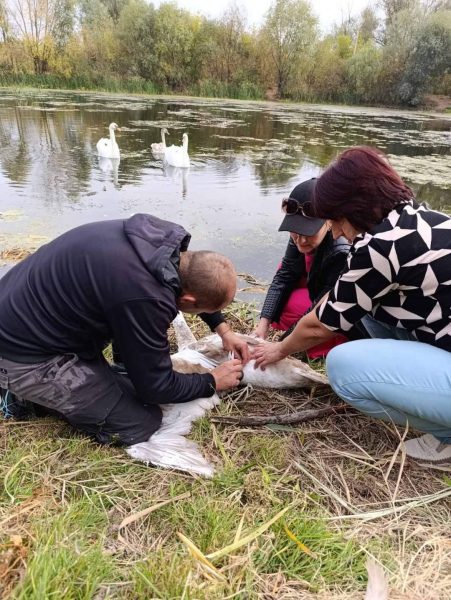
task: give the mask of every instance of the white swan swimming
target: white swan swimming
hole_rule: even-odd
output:
[[[184,133],[182,137],[182,147],[173,145],[167,147],[164,153],[164,159],[166,163],[172,166],[177,167],[186,168],[190,166],[190,161],[188,153],[188,134]]]
[[[169,135],[169,133],[167,129],[162,127],[161,132],[161,136],[162,142],[158,143],[152,143],[151,146],[151,151],[155,154],[163,154],[167,148],[165,139],[165,135]]]
[[[97,143],[97,149],[98,155],[105,158],[116,159],[120,159],[120,152],[119,147],[115,139],[114,130],[120,130],[117,124],[113,122],[109,126],[110,138],[101,138]]]

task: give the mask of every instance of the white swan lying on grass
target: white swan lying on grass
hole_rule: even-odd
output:
[[[172,145],[166,148],[164,152],[164,159],[166,163],[170,165],[175,167],[188,168],[190,165],[190,161],[188,153],[188,134],[184,133],[182,137],[182,146],[178,146]]]
[[[120,159],[120,152],[119,147],[115,139],[115,130],[120,130],[117,124],[113,122],[109,126],[110,138],[101,138],[97,143],[97,149],[98,155],[105,158],[116,159]]]
[[[144,462],[158,466],[177,469],[210,477],[214,474],[214,468],[202,455],[196,443],[184,437],[190,432],[193,422],[220,403],[219,395],[215,394],[208,398],[201,398],[185,403],[161,406],[163,413],[163,418],[161,428],[151,436],[148,441],[131,446],[126,450],[129,455]],[[174,369],[186,373],[198,370],[199,365],[206,369],[212,369],[229,359],[229,355],[222,347],[222,340],[218,335],[214,334],[196,341],[183,316],[180,312],[173,323],[179,349],[172,357]],[[301,361],[291,358],[286,358],[273,365],[268,366],[264,371],[255,368],[253,359],[244,367],[242,383],[265,388],[287,388],[308,387],[319,384],[328,384],[328,379]],[[242,335],[252,345],[259,343],[254,337]]]

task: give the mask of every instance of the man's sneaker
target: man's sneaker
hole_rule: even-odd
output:
[[[449,463],[451,466],[451,444],[442,442],[431,434],[425,434],[423,436],[409,440],[403,443],[403,447],[407,455],[423,463],[431,463],[438,464]]]
[[[23,420],[32,418],[36,416],[34,404],[28,401],[20,399],[13,393],[11,391],[4,388],[0,388],[0,415],[6,419],[13,418],[19,420]]]

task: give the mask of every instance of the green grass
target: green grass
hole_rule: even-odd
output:
[[[211,480],[154,468],[132,461],[121,448],[101,447],[73,432],[67,424],[50,419],[19,423],[0,421],[0,476],[3,482],[0,492],[0,597],[24,600],[68,599],[73,600],[122,600],[177,599],[192,600],[288,598],[363,598],[366,581],[366,554],[377,556],[391,574],[392,587],[410,598],[426,596],[433,589],[437,600],[451,597],[451,553],[448,536],[451,509],[445,501],[413,510],[401,518],[388,516],[375,522],[346,521],[347,512],[335,499],[334,493],[361,512],[393,506],[393,498],[402,501],[449,487],[449,477],[397,460],[389,467],[398,438],[395,430],[364,417],[341,416],[284,430],[256,429],[222,426],[204,418],[196,422],[191,437],[199,443],[204,454],[217,465],[217,473]],[[254,391],[245,403],[231,394],[218,409],[219,414],[250,412],[281,412],[309,400],[301,391],[270,393]],[[270,527],[239,548],[212,561],[225,580],[212,580],[176,534],[182,533],[205,555],[219,550],[240,539],[266,523],[288,505],[292,508]],[[188,492],[191,496],[173,501],[119,529],[124,519],[152,506]],[[252,316],[242,305],[235,305],[229,319],[236,328],[248,326]],[[285,529],[312,553],[306,553]],[[306,473],[296,468],[296,462],[303,463]],[[317,486],[306,472],[322,482]]]
[[[13,596],[18,599],[55,597],[68,599],[83,598],[92,598],[103,581],[109,581],[114,577],[116,571],[113,559],[104,552],[103,545],[104,530],[107,522],[106,516],[89,497],[72,501],[65,511],[55,516],[50,511],[33,526],[33,534],[36,539],[23,581],[17,587]]]
[[[253,591],[257,577],[280,570],[289,578],[302,578],[318,590],[336,582],[337,569],[341,573],[339,582],[353,582],[359,585],[364,579],[363,556],[340,535],[329,530],[316,507],[312,507],[315,519],[310,521],[308,510],[297,516],[295,509],[289,513],[288,527],[322,557],[320,563],[300,553],[279,524],[273,526],[255,542],[251,551],[246,547],[234,557],[221,559],[216,565],[219,569],[228,565],[232,576],[229,583],[212,583],[196,572],[196,566],[177,536],[179,530],[207,554],[232,543],[238,526],[244,513],[243,532],[249,531],[268,520],[287,503],[304,495],[289,477],[280,479],[281,468],[286,466],[285,437],[258,435],[250,438],[246,452],[242,447],[237,456],[246,453],[244,465],[231,464],[210,481],[149,468],[127,459],[119,449],[97,447],[87,440],[71,433],[66,425],[49,419],[34,424],[0,425],[6,438],[1,467],[5,485],[0,496],[0,522],[7,518],[0,537],[0,558],[4,559],[14,536],[20,536],[24,555],[22,563],[0,582],[1,597],[43,600],[47,598],[89,599],[106,590],[109,598],[181,598],[189,574],[186,598],[219,598],[241,590],[250,598],[257,597]],[[161,508],[130,528],[129,546],[117,541],[117,525],[127,515],[189,490],[191,497]],[[234,565],[235,560],[248,552],[249,557],[242,582],[243,564]],[[208,429],[204,423],[201,427],[206,437]],[[241,581],[235,586],[235,578]]]
[[[99,75],[94,77],[82,76],[76,76],[69,79],[49,74],[45,75],[19,74],[15,75],[5,74],[0,74],[0,86],[5,87],[27,87],[49,89],[80,90],[135,93],[156,94],[166,91],[151,82],[140,78],[122,79],[110,76],[103,76]]]
[[[66,78],[48,74],[43,75],[23,74],[10,74],[2,73],[0,77],[0,87],[29,87],[41,89],[53,89],[99,91],[145,94],[167,94],[174,93],[169,89],[138,77],[123,79],[107,75],[85,76],[77,76]],[[254,84],[247,82],[242,82],[238,84],[227,84],[222,82],[208,80],[194,85],[184,90],[175,92],[179,94],[183,91],[185,95],[205,97],[228,98],[247,100],[256,100],[264,98],[263,90]]]

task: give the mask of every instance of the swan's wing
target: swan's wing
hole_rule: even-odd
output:
[[[367,561],[366,566],[368,574],[368,584],[364,600],[388,600],[389,597],[388,592],[388,580],[384,568],[372,559],[370,557]]]
[[[191,431],[192,423],[220,402],[219,397],[215,394],[209,398],[201,398],[185,403],[161,406],[163,413],[162,425],[159,430],[152,435],[148,441],[133,445],[127,448],[126,452],[132,457],[145,463],[166,468],[170,468],[211,477],[214,473],[214,468],[202,455],[198,446],[195,442],[184,437]]]
[[[180,350],[186,347],[190,344],[196,342],[196,339],[191,330],[187,324],[185,319],[182,313],[178,312],[177,317],[173,320],[172,324],[176,337],[177,345],[179,350]]]

